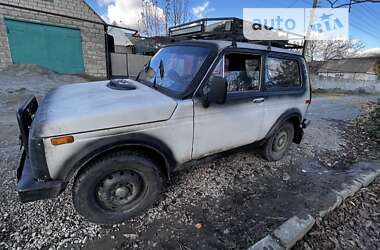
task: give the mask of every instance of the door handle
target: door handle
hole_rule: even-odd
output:
[[[260,103],[264,102],[265,99],[263,98],[257,98],[253,99],[253,102],[256,103]]]

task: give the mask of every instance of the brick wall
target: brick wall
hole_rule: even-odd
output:
[[[0,70],[12,63],[8,42],[4,18],[7,17],[22,20],[52,24],[78,28],[81,30],[83,54],[85,69],[85,73],[92,76],[101,77],[106,77],[106,68],[104,30],[104,26],[99,24],[95,24],[87,22],[40,13],[2,6],[0,4]],[[0,0],[0,3],[4,3],[26,7],[75,17],[98,22],[102,22],[101,18],[82,0]]]

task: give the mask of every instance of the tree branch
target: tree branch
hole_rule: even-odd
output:
[[[380,0],[352,0],[350,4],[350,1],[349,1],[346,3],[344,3],[336,5],[338,1],[339,0],[326,0],[330,5],[331,8],[339,8],[352,5],[366,3],[380,3]]]

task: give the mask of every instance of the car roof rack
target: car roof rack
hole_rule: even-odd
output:
[[[169,28],[169,36],[175,41],[179,41],[195,39],[214,40],[218,40],[231,41],[233,47],[238,42],[254,43],[268,46],[268,50],[271,50],[272,46],[285,49],[296,50],[304,50],[304,41],[302,38],[302,45],[296,43],[292,43],[288,40],[248,40],[243,33],[243,19],[232,17],[220,17],[218,18],[204,18],[178,25]],[[300,38],[304,36],[295,33],[285,32],[287,33]],[[275,30],[271,27],[265,26],[266,29]],[[252,23],[252,25],[256,25],[261,26],[261,24],[256,24]]]

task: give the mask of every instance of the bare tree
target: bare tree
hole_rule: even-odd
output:
[[[308,46],[306,52],[306,57],[311,61],[324,61],[334,59],[340,59],[354,56],[355,55],[364,48],[364,44],[360,41],[356,40],[338,41],[326,40],[328,41],[309,41]]]
[[[181,24],[191,20],[191,14],[189,6],[189,0],[142,0],[142,9],[141,18],[140,22],[143,30],[144,31],[140,32],[147,36],[151,36],[162,35],[167,31],[169,27]]]
[[[159,2],[157,0],[151,1],[153,0],[142,0],[142,8],[141,17],[139,21],[141,28],[140,33],[141,33],[146,36],[154,36],[161,35],[165,33],[165,18],[163,9],[160,6]]]
[[[169,25],[172,26],[178,25],[186,22],[190,20],[189,0],[167,0],[165,1],[170,2],[170,9],[168,15]]]

